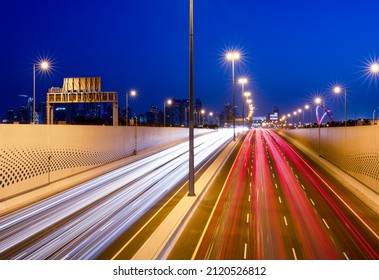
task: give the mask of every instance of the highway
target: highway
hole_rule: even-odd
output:
[[[187,248],[191,256],[183,256],[195,259],[293,259],[323,260],[336,259],[379,259],[379,217],[359,201],[325,171],[307,161],[286,142],[273,131],[266,129],[255,129],[248,133],[234,162],[209,218],[199,235],[199,240],[193,250]],[[171,254],[171,259],[184,257]]]
[[[171,148],[139,160],[40,202],[7,215],[0,218],[0,259],[95,259],[110,244],[126,230],[132,226],[138,219],[188,176],[188,141]],[[195,165],[197,168],[232,139],[233,131],[228,129],[221,129],[214,132],[195,138]]]

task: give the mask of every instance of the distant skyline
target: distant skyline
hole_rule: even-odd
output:
[[[372,118],[374,110],[379,113],[379,78],[367,76],[367,62],[378,60],[379,50],[379,0],[346,1],[338,0],[299,1],[260,0],[256,1],[242,0],[238,1],[220,0],[194,1],[194,12],[195,98],[200,98],[206,110],[221,113],[225,103],[232,103],[231,86],[231,64],[225,60],[225,52],[233,49],[241,52],[241,60],[235,63],[235,78],[247,76],[249,81],[244,90],[253,92],[252,98],[256,109],[255,115],[267,115],[277,106],[284,115],[312,102],[316,94],[325,97],[327,107],[333,111],[336,120],[342,120],[344,112],[343,96],[333,96],[330,85],[341,82],[347,89],[347,102],[348,118],[363,117]],[[40,0],[30,1],[14,0],[3,6],[0,12],[1,36],[0,55],[2,64],[1,73],[0,116],[4,119],[7,108],[16,107],[24,101],[22,95],[32,96],[32,84],[33,64],[43,57],[51,60],[52,68],[48,74],[37,73],[37,103],[45,101],[48,88],[55,86],[61,87],[65,77],[102,76],[102,90],[119,92],[119,109],[125,108],[125,92],[135,88],[138,96],[129,102],[133,112],[146,113],[152,104],[162,109],[164,101],[169,98],[188,99],[189,45],[189,1],[162,0],[158,1],[92,1],[70,0],[59,2]],[[236,83],[236,99],[237,111],[241,115],[241,87]]]

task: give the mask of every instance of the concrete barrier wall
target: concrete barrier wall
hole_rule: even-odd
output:
[[[114,161],[133,155],[135,149],[141,151],[162,145],[167,145],[174,142],[188,139],[188,128],[171,128],[99,126],[31,125],[0,125],[0,210],[5,207],[5,201],[29,193],[33,196],[38,196],[40,192],[47,192],[40,186],[45,186],[53,182]],[[206,129],[195,129],[195,135],[206,133],[210,131]]]
[[[301,129],[281,130],[280,132],[301,143],[349,174],[364,184],[375,193],[379,195],[379,126],[359,126],[355,127],[335,127],[323,128]]]

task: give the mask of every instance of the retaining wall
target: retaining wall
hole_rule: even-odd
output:
[[[31,201],[35,198],[49,191],[45,186],[62,179],[121,159],[134,154],[135,148],[139,152],[162,145],[167,145],[174,142],[188,139],[188,128],[172,128],[104,126],[77,126],[55,125],[0,125],[0,212],[16,204],[27,201]],[[195,129],[195,135],[206,133],[210,131],[206,129]],[[10,199],[14,202],[9,203]],[[15,199],[20,196],[19,200]]]
[[[297,141],[321,156],[365,185],[377,195],[379,195],[379,126],[358,126],[354,127],[332,127],[322,128],[281,130],[280,133],[284,134]]]

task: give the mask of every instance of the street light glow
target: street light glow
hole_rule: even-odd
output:
[[[379,63],[375,62],[376,63],[372,63],[370,66],[370,69],[371,73],[376,74],[378,74],[379,72]]]
[[[245,91],[244,96],[247,97],[251,96],[251,93],[250,92],[246,92]]]
[[[43,70],[47,70],[49,67],[49,62],[47,61],[42,61],[40,64],[40,68]]]
[[[137,94],[135,90],[131,90],[130,93],[131,96],[136,96]]]
[[[244,78],[241,78],[238,80],[239,84],[243,84],[242,85],[247,83],[248,82],[247,78],[243,77]]]
[[[340,86],[336,86],[333,88],[333,92],[336,94],[340,94],[342,92],[342,88]]]
[[[322,99],[320,97],[316,97],[314,100],[314,102],[317,106],[318,105],[322,103]]]
[[[231,51],[233,52],[228,52],[226,56],[227,60],[238,60],[240,57],[240,53],[235,51]]]

